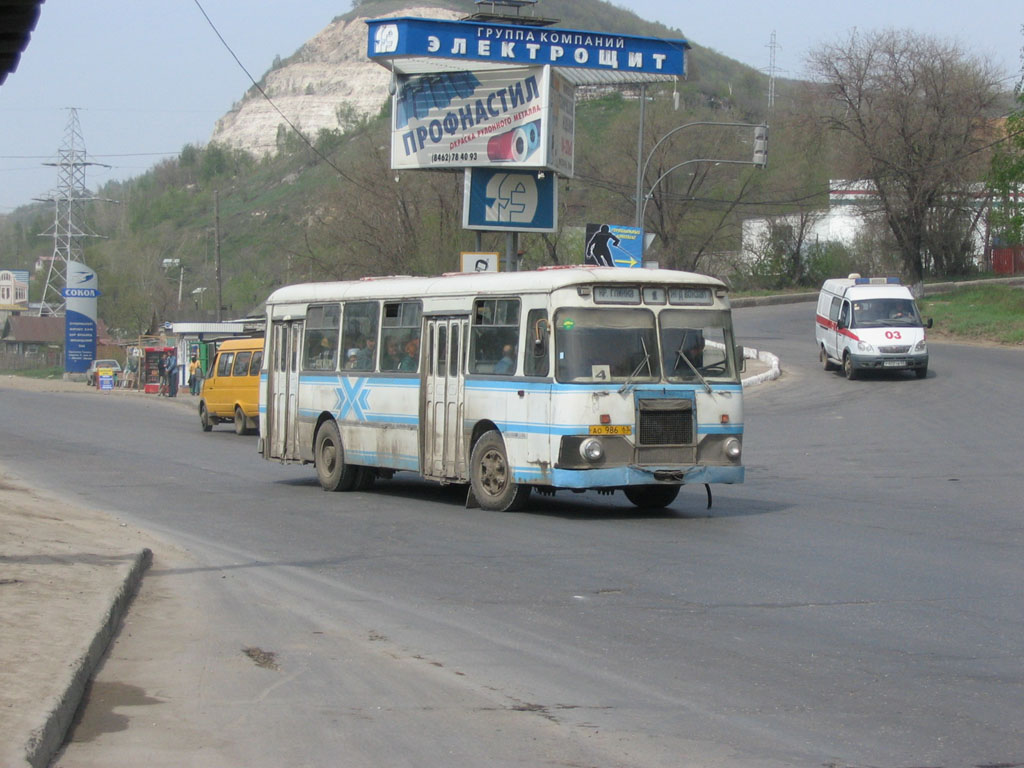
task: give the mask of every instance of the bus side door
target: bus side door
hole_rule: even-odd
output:
[[[300,460],[297,437],[298,417],[299,372],[301,365],[301,352],[304,322],[294,321],[273,322],[272,328],[267,403],[267,422],[271,431],[267,437],[271,458]]]
[[[465,454],[465,439],[463,427],[465,382],[463,374],[469,317],[459,316],[425,318],[425,331],[428,344],[424,360],[421,440],[421,472],[424,476],[444,480],[465,480],[468,476],[468,463]]]

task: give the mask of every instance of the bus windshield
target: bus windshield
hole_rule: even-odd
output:
[[[559,381],[579,383],[638,382],[656,381],[660,379],[660,364],[654,313],[647,309],[579,308],[564,308],[556,311],[554,325],[555,333],[556,377]]]
[[[666,377],[670,381],[692,381],[702,379],[717,381],[736,381],[736,375],[733,357],[729,352],[732,347],[732,332],[729,313],[724,311],[666,309],[660,313],[662,355],[665,362]]]

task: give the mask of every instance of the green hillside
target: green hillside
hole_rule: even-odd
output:
[[[90,229],[108,239],[92,242],[84,260],[98,271],[101,288],[100,313],[109,327],[129,337],[173,319],[211,319],[216,316],[216,264],[219,251],[224,318],[245,315],[276,287],[290,282],[400,273],[435,273],[457,269],[459,251],[477,249],[475,235],[462,229],[462,172],[393,172],[390,167],[387,114],[356,122],[344,135],[333,132],[302,138],[280,127],[277,155],[262,159],[218,146],[185,147],[182,154],[129,181],[106,184],[96,195],[122,204],[92,203],[86,213]],[[796,157],[800,172],[791,182],[748,166],[696,167],[693,173],[674,174],[660,185],[647,210],[648,227],[659,234],[651,255],[664,265],[723,273],[731,269],[730,255],[738,251],[740,219],[759,210],[785,210],[787,204],[765,206],[766,200],[822,200],[825,186],[815,146],[787,147],[786,117],[779,111],[773,124],[773,158]],[[635,94],[609,93],[577,104],[576,178],[560,181],[559,232],[521,238],[524,266],[581,261],[583,226],[593,221],[633,222],[639,106]],[[690,78],[677,87],[678,111],[671,86],[651,87],[645,129],[647,149],[674,126],[693,121],[756,123],[765,119],[767,83],[763,74],[691,43]],[[679,38],[683,32],[652,24],[603,0],[545,0],[543,15],[561,19],[560,26]],[[0,218],[0,254],[6,267],[31,269],[36,260],[52,252],[52,243],[38,236],[52,221],[52,209],[39,203]],[[750,157],[750,131],[697,128],[666,144],[649,170],[649,181],[685,157]],[[363,0],[357,12],[382,13],[408,5],[397,0]],[[484,235],[482,247],[503,252],[505,236]],[[473,12],[475,2],[433,3]],[[34,283],[30,298],[38,300],[43,286]],[[164,269],[166,259],[177,259],[180,267]]]

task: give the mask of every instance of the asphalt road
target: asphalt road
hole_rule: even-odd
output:
[[[818,369],[809,304],[736,310],[741,342],[780,355],[784,378],[747,391],[744,485],[714,488],[715,506],[705,510],[703,488],[685,490],[665,514],[638,514],[621,494],[535,497],[524,512],[499,514],[464,508],[460,494],[400,475],[366,493],[323,494],[311,469],[260,461],[253,438],[237,438],[229,425],[202,434],[197,417],[147,401],[12,392],[0,404],[5,433],[0,460],[23,476],[86,503],[114,510],[183,549],[156,561],[60,765],[389,766],[461,765],[710,766],[1024,766],[1024,472],[1023,352],[932,342],[929,378],[875,377],[851,382]]]

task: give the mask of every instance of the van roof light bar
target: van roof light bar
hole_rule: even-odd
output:
[[[863,277],[858,277],[854,279],[854,283],[858,285],[870,284],[875,285],[890,284],[900,285],[900,281],[899,277],[873,277],[869,278]]]

